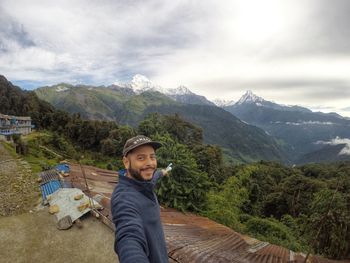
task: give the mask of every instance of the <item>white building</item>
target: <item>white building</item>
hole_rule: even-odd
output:
[[[9,115],[5,115],[0,113],[0,140],[6,140],[10,141],[12,137],[13,134],[19,134],[26,135],[30,133],[31,133],[33,126],[31,123],[31,118],[29,117],[13,116]]]

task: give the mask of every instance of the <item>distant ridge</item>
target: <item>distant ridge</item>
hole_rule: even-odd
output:
[[[232,100],[218,99],[214,99],[213,102],[216,106],[220,107],[224,107],[233,105],[236,103]]]
[[[281,140],[290,159],[296,162],[301,162],[301,158],[309,153],[315,155],[323,146],[315,143],[318,141],[327,141],[338,136],[342,138],[350,138],[350,120],[337,114],[314,112],[306,108],[298,106],[287,106],[268,101],[256,95],[251,91],[247,91],[236,104],[222,107],[247,123],[260,127],[273,136]],[[333,160],[337,159],[333,152],[329,152],[328,160]],[[325,161],[325,154],[322,154]]]

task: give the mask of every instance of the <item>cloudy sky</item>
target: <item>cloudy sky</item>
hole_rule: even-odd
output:
[[[173,88],[183,84],[194,92],[210,99],[218,98],[236,101],[247,89],[266,99],[285,104],[296,104],[326,112],[335,111],[345,116],[350,116],[350,1],[346,0],[184,0],[171,1],[163,0],[94,1],[82,0],[70,1],[0,0],[0,73],[19,86],[27,89],[64,82],[103,85],[131,80],[132,76],[139,73],[165,88]]]

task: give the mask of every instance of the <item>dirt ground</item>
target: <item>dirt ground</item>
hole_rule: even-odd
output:
[[[69,230],[57,230],[55,216],[48,213],[48,207],[41,207],[40,202],[39,184],[37,181],[38,176],[32,172],[29,164],[12,154],[0,143],[0,262],[5,263],[9,262],[14,263],[29,263],[54,262],[52,263],[71,262],[96,262],[107,263],[118,262],[118,259],[113,249],[114,241],[114,235],[113,231],[96,218],[88,214],[81,219],[83,226],[81,229],[74,225]]]
[[[13,263],[22,262],[28,263],[35,262],[35,263],[48,262],[56,263],[61,262],[93,262],[106,263],[119,262],[113,249],[114,239],[114,232],[97,219],[88,214],[86,217],[82,218],[83,227],[79,228],[75,225],[67,230],[57,230],[54,216],[48,213],[48,208],[36,212],[6,217],[0,217],[0,262],[9,262]]]

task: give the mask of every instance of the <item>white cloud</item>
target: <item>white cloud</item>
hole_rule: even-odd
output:
[[[350,146],[348,143],[339,153],[339,155],[350,155]]]
[[[343,138],[337,137],[329,141],[317,141],[316,144],[334,145],[345,144],[344,148],[337,154],[340,155],[350,155],[350,139],[346,138]]]
[[[279,123],[284,123],[288,125],[300,126],[301,125],[335,125],[335,123],[329,122],[312,121],[295,122],[282,122],[278,121],[276,122],[272,122],[270,123],[281,124]],[[318,141],[317,144],[320,144]]]
[[[216,98],[236,100],[248,89],[258,91],[262,97],[281,103],[311,106],[321,105],[350,116],[350,112],[339,110],[349,106],[346,90],[349,90],[350,77],[347,70],[350,66],[350,54],[342,45],[338,45],[320,30],[330,30],[332,23],[331,18],[317,16],[322,9],[323,1],[265,0],[239,0],[225,1],[203,0],[188,1],[184,0],[172,1],[151,0],[147,1],[94,1],[76,0],[48,1],[2,0],[0,6],[0,72],[11,80],[25,80],[50,83],[59,82],[86,82],[97,85],[129,80],[138,73],[148,76],[153,81],[167,88],[174,88],[182,84],[187,86],[195,92],[211,99]],[[325,90],[316,83],[331,81],[341,81],[345,85],[328,87],[327,99],[316,97]],[[306,79],[315,79],[314,83],[300,83],[289,87],[288,91],[270,82],[294,82]],[[348,43],[344,32],[347,23],[342,20],[336,28],[342,32],[334,37],[339,43]],[[334,94],[344,94],[344,96],[329,96],[330,91]],[[346,12],[340,13],[342,19],[346,19]],[[333,10],[338,10],[335,3]]]

